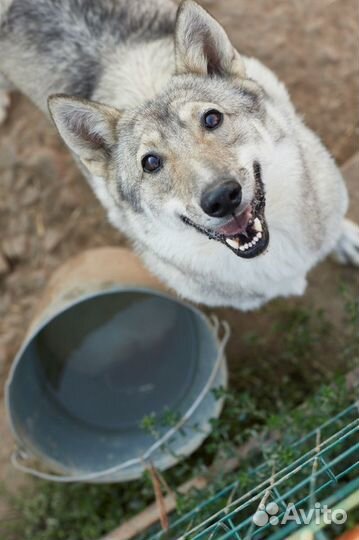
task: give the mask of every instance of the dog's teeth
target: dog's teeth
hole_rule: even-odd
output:
[[[226,243],[230,246],[235,249],[238,249],[240,245],[239,240],[237,239],[226,239]]]
[[[263,228],[262,229],[262,225],[259,219],[260,218],[255,218],[254,223],[254,227],[256,231],[261,232],[262,232]]]
[[[239,250],[243,252],[255,246],[257,243],[262,237],[262,232],[258,232],[251,242],[247,242],[246,244],[240,245],[239,246]],[[229,240],[226,241],[229,242]]]

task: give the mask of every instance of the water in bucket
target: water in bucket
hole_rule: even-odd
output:
[[[195,342],[187,337],[193,332],[190,312],[178,309],[178,305],[163,298],[156,298],[143,294],[124,293],[115,297],[104,296],[77,305],[54,319],[41,331],[36,340],[38,373],[44,387],[55,403],[77,422],[82,422],[101,430],[113,430],[137,428],[144,417],[150,413],[161,415],[167,409],[177,410],[191,385],[196,362]]]

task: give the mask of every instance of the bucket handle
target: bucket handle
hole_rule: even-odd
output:
[[[151,454],[171,438],[192,416],[211,388],[220,366],[224,359],[224,351],[230,337],[231,333],[229,325],[226,321],[220,321],[214,314],[209,321],[216,336],[219,345],[217,358],[210,375],[205,385],[191,406],[177,423],[158,440],[141,456],[127,461],[121,464],[100,472],[87,474],[76,476],[57,475],[40,471],[25,463],[33,458],[23,448],[18,448],[11,454],[11,464],[18,470],[44,480],[61,483],[80,482],[89,482],[110,475],[134,465],[143,464],[149,462]],[[222,338],[219,337],[219,332],[222,325],[224,333]]]

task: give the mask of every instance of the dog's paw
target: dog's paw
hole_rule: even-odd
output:
[[[10,93],[9,91],[1,90],[0,88],[0,125],[6,120],[9,104],[10,106]]]
[[[359,226],[355,223],[350,220],[346,219],[343,221],[342,232],[337,245],[333,253],[334,258],[341,264],[349,264],[354,266],[359,267]]]

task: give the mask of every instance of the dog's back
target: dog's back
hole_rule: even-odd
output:
[[[168,0],[11,0],[0,0],[2,12],[0,31],[0,45],[1,51],[0,70],[5,76],[11,73],[10,79],[17,87],[25,90],[41,108],[45,109],[47,94],[62,92],[86,98],[91,98],[101,78],[106,62],[106,56],[115,50],[140,43],[153,41],[172,34],[174,30],[175,6]],[[38,60],[34,66],[34,58]]]

